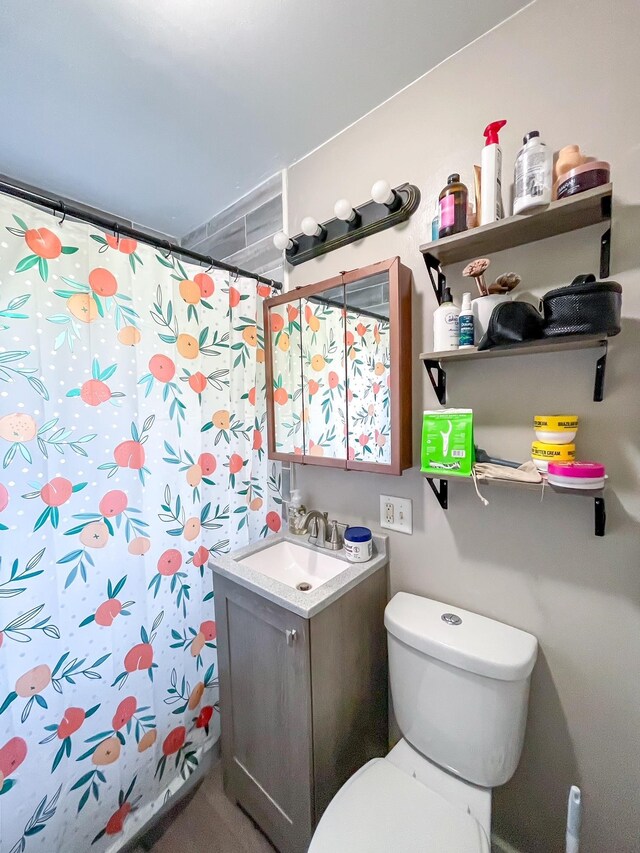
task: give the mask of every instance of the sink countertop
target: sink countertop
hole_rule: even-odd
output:
[[[271,601],[304,618],[311,618],[366,578],[388,563],[388,536],[373,534],[373,557],[369,561],[360,563],[349,563],[344,550],[333,551],[319,548],[308,543],[306,536],[297,536],[284,531],[280,533],[239,549],[230,554],[212,557],[208,564],[212,571],[253,591]],[[243,558],[253,555],[281,541],[287,541],[316,552],[330,556],[348,563],[346,569],[309,592],[301,592],[242,563]]]

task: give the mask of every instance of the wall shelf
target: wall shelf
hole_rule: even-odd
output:
[[[596,363],[593,401],[602,402],[604,395],[604,382],[608,344],[607,339],[601,335],[576,335],[539,339],[516,344],[500,346],[487,350],[480,351],[475,347],[471,348],[419,354],[423,362],[432,385],[440,403],[446,404],[446,364],[452,362],[469,361],[544,353],[555,353],[571,350],[594,348],[600,348],[604,351]]]
[[[550,484],[544,479],[544,489],[559,494],[591,499],[594,501],[594,535],[601,537],[605,536],[606,522],[605,489],[599,489],[591,490],[560,488]],[[463,482],[469,484],[473,483],[473,477],[461,477],[441,478],[425,475],[426,478],[440,505],[443,510],[448,509],[448,480]],[[478,483],[483,486],[512,488],[523,491],[533,491],[541,493],[542,484],[500,480],[486,480],[478,477]]]
[[[542,211],[528,215],[516,215],[444,238],[421,245],[420,250],[423,255],[439,302],[442,298],[445,282],[441,267],[458,262],[472,259],[573,231],[605,221],[610,224],[601,237],[600,268],[600,279],[608,278],[610,262],[612,187],[610,183],[552,203]],[[435,271],[437,275],[437,282],[432,278]]]

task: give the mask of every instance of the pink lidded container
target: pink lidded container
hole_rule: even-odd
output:
[[[569,463],[549,462],[548,467],[548,480],[549,484],[559,487],[590,490],[604,488],[607,471],[602,463],[588,461],[586,462],[573,462]]]
[[[559,177],[555,187],[557,199],[561,199],[606,184],[610,181],[610,164],[605,161],[589,161],[570,170]]]

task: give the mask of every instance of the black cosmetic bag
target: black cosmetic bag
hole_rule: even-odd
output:
[[[608,336],[617,335],[620,331],[622,288],[620,284],[613,281],[597,282],[593,274],[576,276],[571,285],[549,291],[543,298],[543,309],[545,322],[544,336],[581,335],[601,334]]]
[[[498,304],[491,314],[487,329],[478,346],[479,351],[490,349],[497,346],[505,346],[541,338],[543,334],[544,321],[542,316],[533,305],[524,301],[512,301]]]

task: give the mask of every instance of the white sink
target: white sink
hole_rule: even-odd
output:
[[[285,540],[264,548],[249,556],[241,558],[242,564],[300,591],[313,591],[351,566],[349,562],[332,556],[318,549],[305,547]]]

